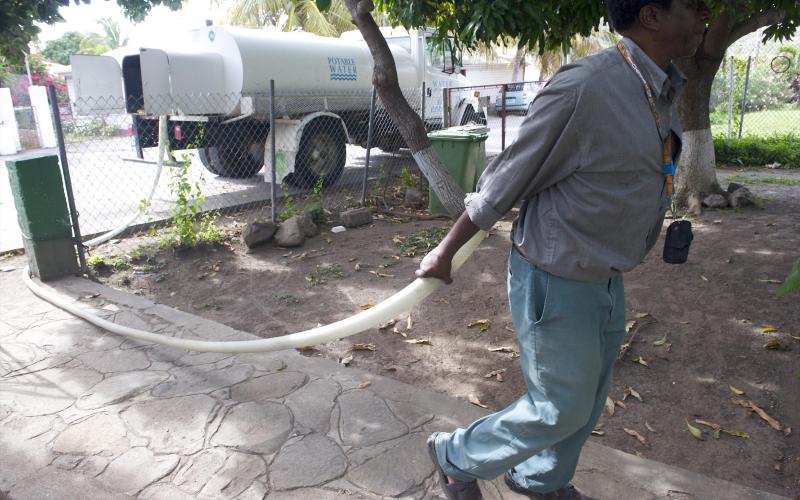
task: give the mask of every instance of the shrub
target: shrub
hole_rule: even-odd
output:
[[[716,160],[717,164],[722,164],[746,166],[760,166],[777,163],[783,168],[800,168],[800,136],[791,134],[786,134],[767,137],[745,137],[741,139],[732,139],[729,145],[724,136],[718,136],[714,138]]]

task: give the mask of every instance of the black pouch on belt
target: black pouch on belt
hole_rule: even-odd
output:
[[[675,264],[682,264],[687,261],[691,242],[693,239],[693,235],[690,222],[686,220],[681,220],[672,222],[667,229],[663,254],[663,259],[666,263]]]

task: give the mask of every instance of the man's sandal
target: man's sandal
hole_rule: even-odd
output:
[[[511,477],[510,473],[506,472],[504,475],[504,481],[507,487],[514,492],[526,496],[532,500],[580,500],[583,498],[574,486],[570,484],[555,491],[546,493],[538,493],[524,488],[520,485]]]

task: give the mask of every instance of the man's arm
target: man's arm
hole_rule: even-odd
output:
[[[435,248],[424,257],[420,264],[420,268],[415,273],[417,277],[431,277],[440,279],[448,284],[452,283],[451,272],[451,264],[453,257],[458,250],[460,248],[479,231],[479,227],[471,221],[465,210],[448,233],[436,248]]]

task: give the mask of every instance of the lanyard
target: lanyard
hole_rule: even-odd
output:
[[[661,119],[656,107],[656,102],[651,88],[645,79],[627,47],[620,41],[617,45],[618,50],[643,84],[648,103],[654,117],[659,135],[659,139],[661,139]],[[666,180],[667,195],[672,198],[675,169],[670,149],[671,132],[668,131],[666,139],[662,140],[663,163],[662,161],[663,172]],[[670,106],[670,124],[672,119],[672,110]]]

